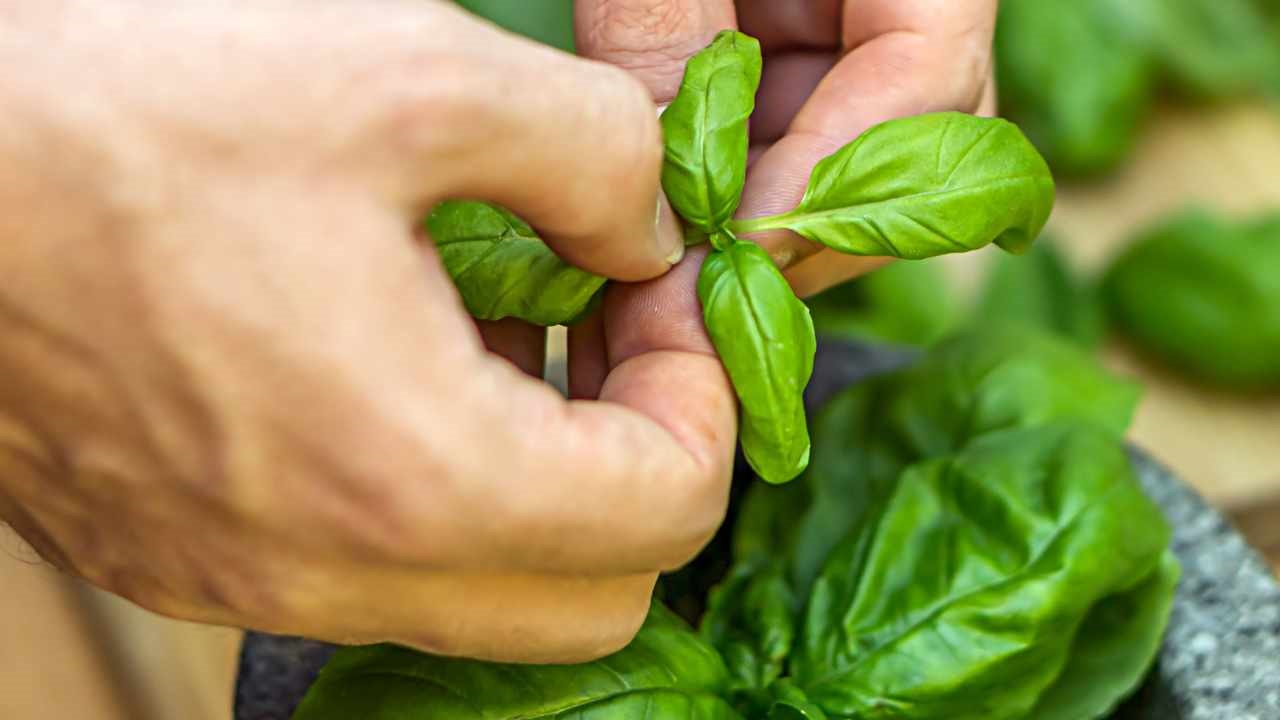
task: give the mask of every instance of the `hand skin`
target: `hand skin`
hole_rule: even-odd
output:
[[[719,30],[737,28],[760,39],[765,56],[764,73],[751,128],[752,163],[738,217],[749,218],[786,212],[799,204],[813,166],[875,124],[898,117],[948,110],[994,114],[991,50],[998,0],[584,0],[577,0],[577,34],[580,53],[630,70],[643,81],[659,104],[670,103],[678,90],[687,58],[706,45]],[[799,295],[807,296],[886,263],[887,259],[845,256],[784,231],[753,235],[774,257]]]
[[[724,516],[735,431],[733,394],[701,326],[693,285],[696,258],[664,274],[681,241],[669,214],[654,220],[661,156],[660,133],[648,92],[624,71],[546,49],[499,31],[442,2],[342,0],[165,1],[19,0],[0,10],[0,353],[0,516],[57,567],[168,616],[348,642],[395,641],[438,653],[502,660],[557,662],[594,658],[625,645],[643,620],[658,571],[683,565],[708,539]],[[507,205],[543,231],[560,253],[586,268],[628,281],[610,292],[595,401],[569,401],[486,350],[427,241],[414,235],[427,208],[447,197],[483,198]],[[519,324],[498,323],[483,330],[492,348],[528,334]]]

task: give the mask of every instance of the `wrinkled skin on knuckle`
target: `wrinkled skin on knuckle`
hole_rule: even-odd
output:
[[[686,60],[703,47],[711,36],[690,34],[687,29],[719,25],[726,28],[733,17],[709,19],[711,12],[701,0],[603,0],[594,11],[589,22],[579,33],[579,42],[584,55],[605,59],[632,72],[652,90],[654,98],[661,103],[671,102],[678,90]]]

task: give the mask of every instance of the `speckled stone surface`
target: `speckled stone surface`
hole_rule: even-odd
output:
[[[1256,552],[1217,513],[1155,461],[1135,449],[1132,459],[1145,488],[1164,510],[1174,529],[1174,549],[1183,564],[1183,574],[1166,639],[1155,669],[1141,690],[1115,713],[1112,720],[1280,720],[1280,587]],[[333,649],[314,641],[250,634],[243,646],[234,720],[287,720]],[[849,383],[908,362],[912,353],[843,343],[822,343],[808,400],[816,405]]]

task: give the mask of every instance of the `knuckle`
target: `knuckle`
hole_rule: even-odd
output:
[[[580,41],[585,54],[608,61],[633,73],[649,86],[660,101],[667,102],[673,97],[679,85],[685,62],[708,38],[702,36],[703,16],[706,11],[702,4],[691,0],[609,0],[601,2],[581,34]]]

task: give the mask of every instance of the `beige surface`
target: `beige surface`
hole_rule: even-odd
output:
[[[8,530],[0,526],[0,720],[229,720],[238,632],[183,623],[159,617],[65,577],[43,563]]]

